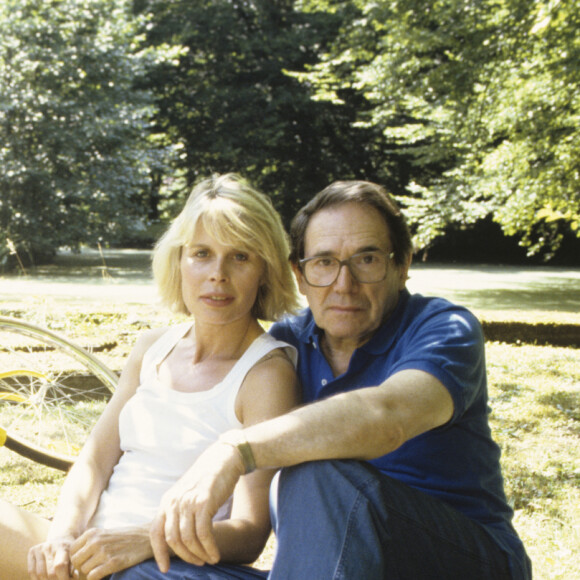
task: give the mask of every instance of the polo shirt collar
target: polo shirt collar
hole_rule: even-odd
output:
[[[380,326],[370,340],[358,348],[373,355],[380,355],[385,353],[390,350],[397,336],[402,324],[402,320],[410,297],[410,294],[406,287],[399,294],[399,299],[394,310],[387,320]]]
[[[318,342],[318,337],[321,332],[319,328],[315,324],[311,309],[308,307],[299,314],[298,319],[302,318],[303,322],[299,325],[300,330],[296,335],[298,339],[305,343]]]

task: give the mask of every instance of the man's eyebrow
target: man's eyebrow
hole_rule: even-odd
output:
[[[375,245],[369,245],[356,249],[351,255],[368,252],[385,251],[381,248]],[[334,256],[335,252],[328,250],[322,250],[312,254],[310,257]]]
[[[355,254],[367,252],[381,251],[385,251],[383,249],[375,245],[370,245],[372,246],[366,246],[358,249],[354,252]]]
[[[331,256],[335,255],[333,254],[335,253],[329,250],[322,250],[318,252],[313,253],[311,257]]]

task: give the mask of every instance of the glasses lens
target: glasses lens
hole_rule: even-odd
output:
[[[386,275],[387,267],[387,259],[385,254],[377,252],[365,252],[353,255],[350,259],[350,265],[351,271],[357,280],[362,283],[372,283],[382,281]]]
[[[324,286],[331,285],[337,277],[340,267],[340,263],[336,258],[324,256],[325,257],[317,257],[309,260],[304,263],[304,274],[308,283],[315,286]]]

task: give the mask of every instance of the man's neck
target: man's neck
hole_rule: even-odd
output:
[[[326,335],[323,334],[320,342],[322,351],[333,372],[333,376],[339,376],[347,371],[351,358],[358,345],[350,341],[343,341],[339,342],[327,340]]]

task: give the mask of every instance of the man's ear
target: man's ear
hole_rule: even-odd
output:
[[[299,291],[302,295],[306,295],[305,288],[306,290],[306,282],[303,275],[301,270],[298,264],[292,263],[291,264],[292,269],[296,278]]]
[[[408,273],[411,265],[413,255],[410,253],[406,262],[399,267],[399,290],[401,291],[405,288],[407,280],[409,279]]]

